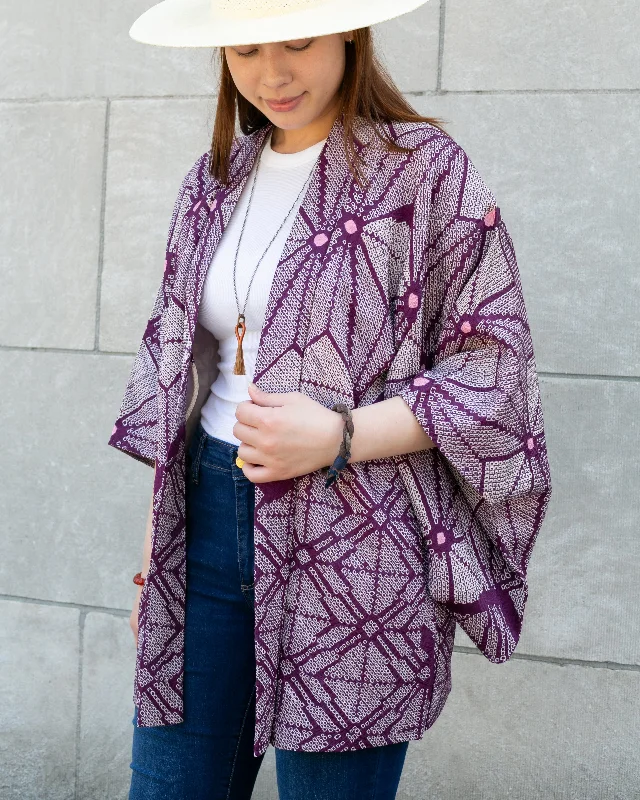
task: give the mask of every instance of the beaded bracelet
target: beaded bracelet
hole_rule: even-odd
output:
[[[345,423],[343,431],[343,438],[338,455],[331,466],[328,470],[328,477],[325,483],[325,488],[333,484],[337,478],[341,470],[346,466],[351,455],[351,440],[354,430],[352,415],[351,411],[347,405],[341,402],[332,405],[332,410],[341,414]]]

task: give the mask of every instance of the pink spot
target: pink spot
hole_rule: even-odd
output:
[[[114,425],[111,433],[112,437],[117,431],[117,425]]]
[[[529,437],[527,441],[527,446],[529,450],[532,450],[534,447],[534,439],[531,437]]]
[[[215,209],[217,206],[217,200],[215,197],[211,203],[209,203],[209,207],[211,211]]]
[[[418,306],[419,300],[418,296],[414,293],[411,293],[408,298],[408,307],[411,308],[417,308]]]
[[[168,259],[165,259],[164,266],[164,271],[166,272],[168,265]]]
[[[358,229],[356,224],[354,220],[350,220],[346,221],[344,225],[346,231],[351,234],[355,233]]]
[[[461,330],[466,334],[470,333],[471,331],[471,325],[469,321],[464,321],[461,326]]]
[[[202,202],[201,200],[193,207],[193,211],[195,212],[200,206]]]
[[[440,530],[437,534],[437,542],[440,546],[441,545],[445,542],[446,538],[444,533]]]
[[[427,384],[428,383],[428,379],[427,378],[422,376],[419,376],[414,379],[413,384],[416,386],[423,386]]]
[[[319,247],[323,245],[328,241],[328,237],[324,233],[320,233],[315,236],[314,240],[313,240],[315,245]]]
[[[496,210],[494,206],[484,217],[484,221],[487,227],[491,227],[495,224]]]

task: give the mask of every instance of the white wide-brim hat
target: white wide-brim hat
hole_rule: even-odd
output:
[[[391,19],[413,10],[424,4],[428,0],[164,0],[138,17],[130,29],[130,36],[137,41],[149,44],[179,47],[203,47],[240,45],[292,40],[352,30]]]

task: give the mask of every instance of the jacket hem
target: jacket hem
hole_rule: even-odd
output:
[[[142,452],[130,447],[124,447],[121,442],[110,439],[107,444],[117,450],[133,458],[134,459],[143,463],[150,467],[155,468],[155,459],[154,459],[143,454]]]

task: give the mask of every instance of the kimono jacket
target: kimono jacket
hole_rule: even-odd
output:
[[[519,639],[527,597],[527,565],[549,501],[551,486],[534,353],[513,245],[493,195],[460,145],[428,122],[380,123],[393,140],[412,149],[407,153],[388,152],[363,118],[356,118],[356,146],[363,156],[362,186],[350,172],[340,115],[328,135],[275,271],[259,341],[253,381],[266,392],[302,392],[329,408],[337,400],[356,408],[400,395],[436,446],[412,453],[347,464],[334,484],[325,489],[326,471],[254,485],[256,709],[254,755],[261,755],[270,745],[297,751],[344,751],[419,739],[436,720],[451,689],[451,658],[457,622],[491,663],[509,660]],[[199,157],[182,182],[171,219],[163,275],[108,444],[154,467],[151,561],[141,595],[133,698],[140,726],[172,725],[183,721],[184,633],[186,578],[185,515],[185,451],[218,368],[217,341],[196,319],[207,269],[271,125],[233,139],[228,184],[219,184],[208,172],[208,152]]]

